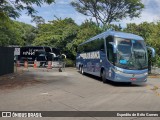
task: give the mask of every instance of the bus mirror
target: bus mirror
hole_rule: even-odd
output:
[[[56,54],[54,53],[49,53],[54,57],[56,57]]]
[[[113,48],[113,53],[116,53],[116,47],[115,43],[111,42],[109,42],[110,46],[111,44]]]
[[[66,59],[66,55],[64,54],[62,54],[62,59]]]
[[[152,57],[155,57],[155,49],[151,47],[147,46],[148,49],[151,50],[152,54]]]

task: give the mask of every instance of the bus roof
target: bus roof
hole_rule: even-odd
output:
[[[86,41],[80,44],[81,45],[94,40],[100,38],[104,38],[109,36],[109,35],[122,38],[129,39],[140,40],[144,40],[142,37],[134,34],[122,32],[115,31],[109,30],[104,32],[100,34],[98,34],[98,35],[93,37]]]

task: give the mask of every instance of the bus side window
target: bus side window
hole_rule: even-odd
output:
[[[112,63],[114,63],[114,56],[113,47],[110,43],[109,45],[109,42],[113,42],[113,37],[112,36],[108,36],[106,39],[106,43],[107,51],[107,56],[108,60]]]

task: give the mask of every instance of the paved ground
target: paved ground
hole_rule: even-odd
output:
[[[152,73],[159,74],[160,74],[160,68],[152,68]]]
[[[59,73],[57,69],[51,70],[47,70],[42,68],[35,70],[29,67],[29,71],[27,70],[19,71],[18,74],[14,74],[9,76],[4,76],[0,77],[0,81],[3,81],[4,84],[0,84],[0,97],[1,95],[0,104],[0,111],[160,111],[160,78],[149,78],[147,83],[136,85],[131,85],[110,83],[104,84],[95,77],[91,76],[84,76],[79,73],[76,69],[72,68],[68,68],[64,71]],[[64,119],[69,120],[92,120],[96,119],[101,120],[115,119],[118,120],[123,118],[104,118],[92,117],[84,118],[45,118],[51,120],[53,119],[60,120]],[[142,118],[124,118],[127,120],[134,120],[132,119],[141,120],[145,119],[147,118]],[[160,118],[148,118],[148,120],[152,120],[156,119],[158,120]],[[4,82],[4,80],[8,80],[9,84]],[[17,118],[14,119],[17,120]]]

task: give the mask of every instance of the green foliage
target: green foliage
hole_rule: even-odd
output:
[[[32,15],[32,21],[30,22],[35,22],[37,26],[40,24],[44,24],[45,22],[45,20],[40,16]]]
[[[15,21],[13,21],[9,19],[8,22],[3,22],[5,21],[0,20],[0,46],[16,45],[18,45],[23,46],[31,43],[35,37],[35,35],[33,31],[34,29],[34,27],[30,25],[23,23]]]
[[[65,66],[68,67],[74,67],[75,66],[75,62],[72,60],[67,58],[65,59],[64,60],[65,64],[66,62]]]
[[[160,56],[156,56],[156,64],[157,62],[156,66],[159,67],[160,67]]]
[[[150,23],[145,22],[143,23],[142,23],[138,25],[134,24],[135,23],[131,24],[127,24],[127,28],[123,30],[126,32],[128,32],[136,34],[142,36],[146,42],[148,46],[149,46],[153,47],[156,51],[156,59],[155,57],[153,61],[157,64],[159,64],[160,49],[159,45],[160,47],[160,32],[159,34],[160,28],[160,22],[152,23],[154,22]]]
[[[48,24],[42,24],[38,26],[38,33],[33,45],[45,46],[49,46],[59,48],[62,52],[66,54],[68,58],[74,60],[76,55],[76,47],[85,40],[86,40],[100,32],[100,28],[93,22],[91,21],[87,21],[80,26],[77,25],[71,18],[67,18],[63,20],[57,18],[57,20],[50,21]]]
[[[144,6],[141,2],[141,0],[75,0],[71,2],[71,5],[79,12],[85,15],[94,17],[96,19],[98,26],[100,21],[104,26],[110,25],[109,24],[112,22],[118,21],[123,19],[127,17],[131,18],[131,19],[135,17],[139,17],[139,16],[141,12],[144,7]]]
[[[33,5],[33,4],[39,6],[40,6],[45,3],[50,4],[54,2],[54,0],[18,0],[10,1],[10,2],[7,0],[1,0],[0,3],[0,16],[4,18],[5,18],[5,16],[16,19],[17,18],[20,16],[20,12],[23,10],[27,10],[27,14],[30,15],[32,15],[37,12],[34,8]]]
[[[79,44],[98,34],[102,32],[107,29],[104,27],[99,27],[96,23],[91,20],[87,20],[85,21],[79,26],[70,18],[61,19],[57,18],[56,20],[50,21],[48,22],[50,23],[42,23],[38,24],[37,28],[27,24],[11,20],[10,21],[10,17],[4,16],[5,18],[1,17],[0,20],[0,46],[17,45],[24,46],[28,45],[45,46],[49,46],[61,49],[61,53],[62,53],[66,54],[68,59],[66,59],[66,61],[68,66],[73,66],[74,64],[73,60],[74,61],[76,57],[76,49]],[[159,21],[155,23],[149,23],[145,22],[138,25],[134,24],[135,23],[129,24],[128,23],[125,29],[121,30],[121,27],[116,25],[111,25],[111,23],[108,27],[115,29],[117,31],[122,31],[136,34],[142,36],[148,45],[155,48],[156,52],[156,56],[157,57],[152,60],[155,64],[156,66],[160,66],[160,32],[160,21]]]
[[[35,40],[34,39],[33,45],[40,46],[49,46],[53,47],[58,48],[62,51],[61,52],[67,55],[67,59],[68,58],[72,60],[75,60],[76,56],[76,49],[80,43],[81,43],[98,34],[102,32],[103,32],[103,28],[100,28],[96,23],[91,20],[87,20],[79,26],[70,18],[61,19],[57,18],[56,20],[50,21],[46,24],[39,24],[38,27],[38,33]],[[117,30],[117,29],[121,29],[119,27],[115,25],[110,25]]]
[[[26,45],[31,44],[33,40],[35,37],[35,32],[34,34],[35,28],[30,25],[29,25],[22,23],[13,21],[9,18],[11,18],[15,19],[19,17],[22,10],[26,10],[28,15],[31,15],[31,17],[34,19],[32,20],[38,24],[43,22],[43,20],[40,16],[36,16],[32,14],[36,13],[35,8],[34,10],[33,5],[41,6],[44,3],[50,4],[54,2],[54,0],[16,0],[12,1],[4,0],[0,0],[0,46],[17,45],[23,46]]]
[[[12,25],[12,21],[8,18],[10,17],[3,15],[0,11],[0,16],[3,16],[1,17],[0,18],[0,46],[6,46],[10,43],[11,37],[12,36],[13,38],[12,34],[13,36]]]
[[[62,51],[60,52],[67,54],[70,58],[75,57],[70,52],[66,46],[71,43],[76,36],[78,31],[78,25],[70,18],[65,18],[64,20],[60,19],[55,20],[51,21],[48,22],[50,23],[44,24],[40,24],[38,27],[38,33],[36,38],[33,44],[34,45],[45,46],[49,46],[53,47],[58,48]]]
[[[72,53],[74,57],[75,59],[76,53],[76,49],[80,43],[81,43],[98,34],[102,32],[102,29],[95,24],[97,23],[94,23],[94,22],[90,20],[86,20],[84,23],[83,22],[79,28],[79,30],[77,34],[77,35],[73,41],[66,46],[71,53]]]
[[[16,35],[18,36],[16,40],[17,40],[16,43],[17,44],[21,46],[30,45],[31,45],[31,44],[33,41],[35,37],[35,33],[34,32],[35,28],[32,26],[24,23],[18,22],[15,21],[14,24],[14,30]]]

